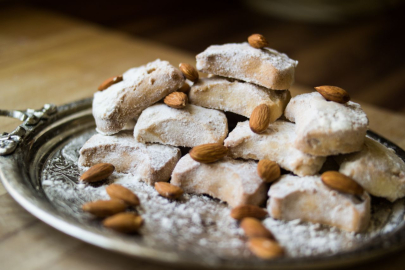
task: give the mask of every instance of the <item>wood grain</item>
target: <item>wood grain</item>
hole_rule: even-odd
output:
[[[113,74],[119,74],[131,67],[140,65],[158,58],[168,60],[175,64],[182,62],[194,63],[193,55],[143,40],[131,37],[126,34],[114,32],[99,27],[40,10],[14,7],[0,11],[0,81],[1,91],[0,108],[4,109],[23,108],[39,108],[45,103],[61,104],[91,96],[100,82]],[[19,206],[6,192],[0,183],[0,268],[9,270],[32,269],[92,269],[96,270],[111,269],[174,269],[114,253],[84,243],[58,231],[39,221]],[[405,126],[405,116],[362,103],[364,108],[369,116],[371,129],[393,141],[405,148],[405,129],[399,127]],[[359,269],[397,269],[405,262],[402,254],[392,254],[389,258],[373,263],[363,264]],[[309,87],[297,85],[292,88],[293,95],[313,90]],[[0,118],[0,131],[9,129],[16,123],[6,122]],[[391,79],[381,81],[382,86],[391,84]],[[303,57],[315,53],[308,46],[308,51]],[[210,21],[204,21],[204,25],[210,25]],[[378,92],[378,88],[369,90]],[[303,39],[308,34],[303,32]],[[180,30],[178,35],[185,33]],[[357,31],[352,34],[354,39]],[[392,76],[402,76],[396,73]]]

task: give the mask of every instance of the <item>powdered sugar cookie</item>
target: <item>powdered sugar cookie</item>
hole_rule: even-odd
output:
[[[347,231],[360,232],[365,230],[369,224],[370,216],[370,196],[365,192],[359,197],[339,192],[331,189],[322,183],[320,176],[315,176],[299,177],[291,175],[283,175],[276,183],[272,185],[268,193],[269,197],[267,208],[270,215],[274,218],[288,221],[298,219],[305,221],[324,224],[334,226]]]
[[[135,175],[139,175],[141,180],[151,185],[158,181],[168,181],[173,170],[177,162],[180,158],[181,154],[179,149],[175,147],[155,144],[147,144],[137,143],[133,137],[131,132],[124,132],[124,131],[112,136],[106,136],[99,134],[92,136],[83,146],[80,151],[79,163],[79,168],[85,169],[99,163],[109,163],[114,165],[117,172],[124,173],[129,173]]]
[[[103,91],[94,93],[93,108],[93,115],[95,119],[97,127],[97,131],[106,135],[110,135],[118,132],[123,129],[127,122],[139,116],[144,109],[160,100],[171,92],[175,91],[182,86],[184,82],[184,78],[181,72],[166,61],[161,61],[159,59],[144,66],[130,69],[123,74],[123,80],[112,85]]]
[[[306,154],[302,152],[294,147],[294,142],[296,138],[295,131],[295,125],[285,121],[277,121],[273,123],[261,134],[254,133],[249,126],[249,121],[239,122],[236,127],[225,140],[225,145],[229,150],[229,156],[234,158],[255,159],[255,160],[268,159],[276,162],[283,168],[301,176],[308,175],[315,175],[320,169],[325,161],[325,157],[318,157]]]
[[[180,159],[175,168],[172,175],[171,184],[182,187],[186,193],[203,194],[207,194],[226,202],[233,207],[242,204],[246,204],[259,205],[265,201],[267,189],[266,184],[260,178],[257,173],[257,162],[249,161],[234,160],[230,158],[225,158],[212,164],[205,164],[194,161],[188,154]]]
[[[319,156],[324,156],[355,152],[360,150],[364,142],[368,124],[368,118],[361,108],[359,104],[350,101],[345,104],[342,104],[331,101],[327,101],[317,92],[299,95],[291,99],[290,103],[286,107],[285,114],[286,118],[296,123],[296,134],[295,147],[300,150],[306,153]]]
[[[223,78],[215,76],[216,77],[205,78],[201,79],[190,88],[189,99],[190,103],[204,107],[209,108],[232,112],[249,118],[254,108],[261,104],[266,104],[270,110],[270,122],[273,122],[281,116],[285,108],[291,97],[289,90],[279,91],[269,90],[263,87],[240,81]]]
[[[289,58],[288,56],[275,50],[266,47],[261,49],[256,49],[246,43],[239,43],[219,45],[214,45],[209,47],[203,52],[196,56],[198,71],[236,79],[256,84],[274,90],[285,90],[290,88],[294,81],[295,68],[298,62]]]
[[[176,146],[194,147],[201,144],[214,143],[222,143],[228,133],[227,119],[224,113],[213,109],[208,109],[198,106],[189,104],[182,109],[178,109],[172,108],[164,104],[156,104],[143,111],[137,122],[134,131],[134,137],[139,142],[154,142]]]

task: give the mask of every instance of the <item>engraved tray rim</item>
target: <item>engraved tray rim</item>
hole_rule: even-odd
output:
[[[71,217],[60,213],[52,205],[43,192],[39,176],[46,156],[51,155],[53,148],[49,144],[54,140],[63,139],[73,135],[76,130],[70,126],[77,126],[79,130],[84,128],[79,125],[81,119],[92,117],[91,112],[92,98],[88,98],[56,107],[57,112],[48,117],[40,118],[38,122],[33,125],[27,124],[28,119],[20,126],[26,131],[14,153],[0,157],[0,177],[8,193],[24,208],[33,215],[47,224],[64,233],[88,243],[105,249],[134,257],[150,260],[156,263],[169,263],[173,266],[191,266],[209,268],[271,269],[319,268],[345,266],[351,265],[373,259],[405,248],[405,221],[401,221],[399,225],[391,232],[384,234],[353,250],[325,256],[314,256],[299,258],[285,258],[264,262],[238,261],[220,260],[212,262],[205,262],[195,255],[187,252],[175,252],[171,250],[161,251],[142,246],[141,241],[124,242],[118,238],[113,238],[107,235],[103,235],[91,230],[91,226],[85,227]],[[378,140],[394,150],[401,159],[405,160],[405,151],[396,145],[373,132],[368,130],[368,136]],[[60,127],[67,127],[63,132],[59,132]],[[42,146],[48,143],[48,148]]]

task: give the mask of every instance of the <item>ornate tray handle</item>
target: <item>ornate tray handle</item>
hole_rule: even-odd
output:
[[[0,135],[0,156],[8,155],[13,153],[23,138],[42,120],[46,121],[49,117],[57,112],[57,107],[52,104],[45,104],[42,108],[38,110],[28,109],[24,111],[20,110],[0,110],[0,116],[5,116],[14,118],[18,119],[24,122],[10,133],[4,133]]]

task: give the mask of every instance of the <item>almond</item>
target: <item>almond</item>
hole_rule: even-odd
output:
[[[130,190],[120,185],[116,184],[112,184],[108,186],[107,185],[106,190],[107,194],[109,195],[111,199],[116,199],[124,201],[127,205],[132,206],[136,206],[140,205],[139,197]]]
[[[280,177],[280,173],[281,174],[279,165],[275,162],[270,160],[264,159],[260,160],[257,167],[257,171],[260,178],[265,182],[270,183],[276,180]]]
[[[269,125],[270,123],[270,111],[269,107],[265,104],[260,104],[252,111],[249,123],[251,130],[256,133],[261,133],[265,131]]]
[[[103,180],[107,178],[114,172],[115,168],[112,164],[106,163],[100,163],[91,167],[85,172],[81,175],[80,179],[81,181],[90,182],[97,182]]]
[[[241,205],[232,209],[230,214],[232,218],[236,219],[237,220],[241,220],[247,217],[250,217],[258,219],[262,219],[266,217],[267,215],[267,211],[257,206],[251,205]]]
[[[244,231],[245,235],[249,238],[259,237],[264,238],[272,239],[273,240],[275,239],[273,234],[263,225],[261,221],[255,218],[248,217],[241,220],[240,226]]]
[[[164,99],[164,103],[169,106],[173,108],[179,109],[183,108],[187,105],[188,101],[188,98],[186,94],[182,92],[173,92],[165,97]]]
[[[107,79],[98,87],[99,92],[100,91],[102,91],[106,89],[112,85],[119,82],[123,80],[123,76],[121,75],[117,75],[119,76],[114,76]]]
[[[228,148],[223,145],[219,143],[211,143],[209,144],[205,144],[197,146],[191,149],[189,153],[191,158],[198,162],[203,163],[211,163],[221,159],[226,156],[228,152]]]
[[[166,182],[156,182],[155,184],[155,188],[158,193],[162,196],[171,199],[176,199],[180,197],[183,193],[184,192],[182,188],[178,187]]]
[[[355,195],[362,195],[364,191],[364,190],[359,184],[349,177],[336,171],[327,171],[327,172],[322,173],[321,178],[324,184],[329,187],[338,191]]]
[[[120,213],[107,218],[103,221],[103,225],[106,227],[122,233],[131,233],[138,232],[143,223],[143,221],[142,217],[134,213]]]
[[[269,46],[268,42],[267,41],[263,35],[259,34],[254,34],[248,37],[248,41],[250,45],[251,46],[258,49]]]
[[[192,66],[186,63],[181,63],[179,66],[180,69],[183,74],[186,78],[187,79],[193,82],[194,82],[198,81],[199,77],[199,75],[196,69]]]
[[[324,85],[326,86],[320,86],[314,88],[326,99],[326,100],[344,104],[345,103],[347,103],[350,99],[348,92],[341,88],[336,86],[332,86]]]
[[[188,83],[184,83],[182,87],[181,87],[176,91],[181,92],[182,92],[186,94],[189,93],[191,87],[190,86]]]
[[[98,217],[105,217],[113,215],[122,212],[126,210],[127,206],[123,201],[114,199],[112,200],[100,200],[87,203],[82,206],[82,210],[86,212],[88,212]]]
[[[248,244],[248,246],[251,252],[258,257],[262,259],[271,259],[279,257],[283,255],[284,254],[284,250],[276,241],[268,239],[269,238],[264,238],[256,237],[258,238],[253,238],[249,239]]]

